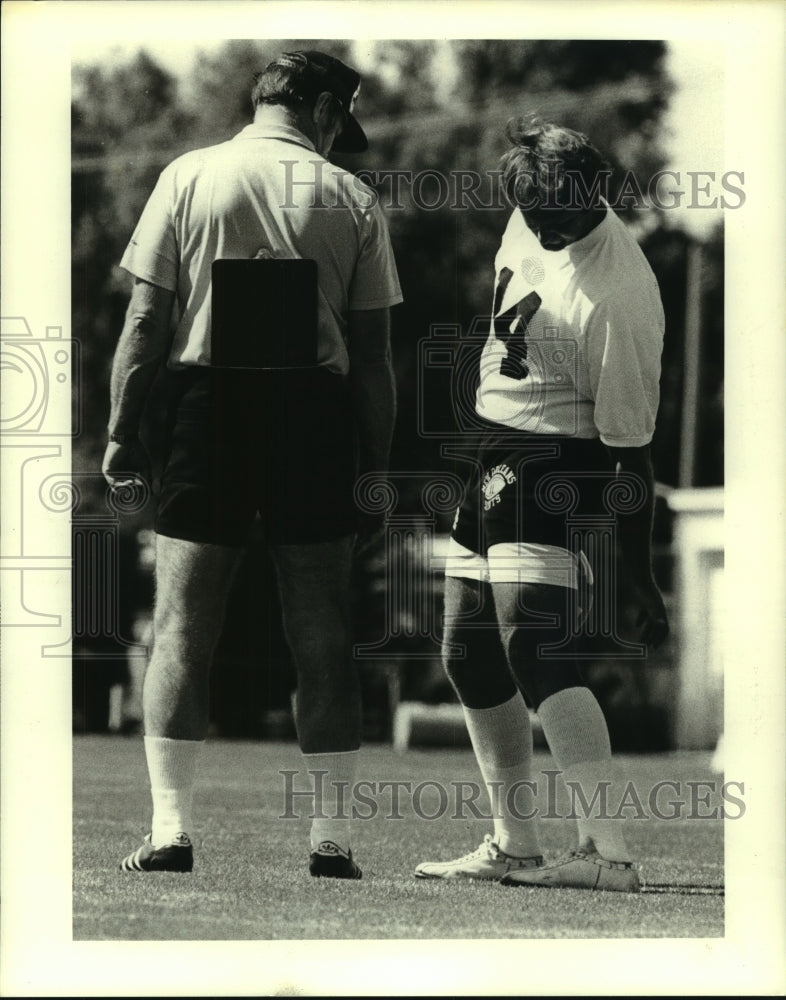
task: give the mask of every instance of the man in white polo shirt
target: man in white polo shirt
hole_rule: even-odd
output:
[[[649,451],[657,411],[664,319],[657,283],[638,245],[601,196],[605,162],[584,136],[556,125],[521,118],[508,125],[512,147],[502,160],[502,179],[513,210],[496,259],[491,331],[481,357],[474,418],[478,439],[474,470],[456,516],[446,568],[444,661],[463,706],[475,753],[495,810],[494,831],[475,852],[451,861],[422,863],[416,870],[417,877],[491,880],[510,885],[565,886],[636,892],[640,882],[618,819],[579,814],[577,848],[554,864],[543,865],[535,804],[530,797],[532,744],[530,717],[520,687],[538,714],[557,767],[597,809],[596,791],[612,774],[609,736],[602,710],[580,674],[575,644],[589,609],[592,569],[584,551],[573,551],[566,514],[595,524],[611,494],[630,491],[628,511],[617,516],[621,551],[633,596],[639,606],[640,641],[657,646],[668,631],[663,601],[652,574],[650,547],[654,493]],[[607,612],[616,586],[611,565],[601,581]]]
[[[351,852],[349,822],[332,799],[340,782],[352,782],[360,739],[360,697],[349,631],[350,569],[354,542],[375,527],[361,520],[352,496],[358,474],[386,472],[395,411],[389,339],[389,307],[402,300],[385,220],[372,193],[348,173],[327,162],[331,149],[359,153],[368,145],[353,112],[360,87],[360,75],[335,58],[311,51],[282,54],[258,76],[252,93],[255,120],[230,141],[183,155],[163,170],[120,264],[136,278],[112,370],[109,439],[102,470],[112,487],[150,476],[149,459],[137,435],[141,414],[156,371],[166,362],[171,429],[156,518],[157,551],[154,643],[144,685],[145,746],[153,801],[152,832],[120,866],[126,871],[191,870],[193,863],[191,806],[198,754],[208,732],[208,674],[223,622],[228,591],[253,520],[259,514],[276,567],[286,634],[298,674],[297,730],[307,770],[323,775],[323,812],[312,823],[309,871],[315,876],[361,878]],[[214,262],[297,261],[271,295],[270,309],[254,307],[254,286],[248,286],[248,304],[235,307],[228,331],[258,364],[219,364],[218,274]],[[287,367],[281,356],[298,356],[316,326],[313,363]],[[304,304],[315,299],[313,324]]]

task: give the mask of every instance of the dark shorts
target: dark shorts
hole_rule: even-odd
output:
[[[475,468],[466,480],[463,498],[454,523],[452,537],[463,547],[486,557],[490,546],[506,543],[533,543],[568,548],[568,519],[603,515],[603,491],[611,476],[611,465],[604,445],[597,439],[581,439],[532,434],[485,421],[487,429],[475,453]]]
[[[155,527],[156,532],[173,538],[232,546],[243,544],[258,513],[267,539],[271,542],[290,544],[329,541],[355,532],[357,515],[353,497],[355,474],[354,427],[347,379],[324,369],[282,372],[236,371],[196,368],[167,375],[169,412],[167,452]]]

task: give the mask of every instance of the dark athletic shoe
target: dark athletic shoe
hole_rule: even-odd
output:
[[[142,846],[122,860],[120,867],[122,871],[129,872],[169,871],[180,872],[191,872],[193,868],[193,848],[189,837],[184,833],[177,833],[169,844],[155,849],[151,843],[151,835],[147,835]]]
[[[351,850],[345,852],[334,843],[329,841],[322,841],[310,855],[309,866],[309,872],[314,877],[321,877],[351,879],[362,879],[362,871],[353,860]]]

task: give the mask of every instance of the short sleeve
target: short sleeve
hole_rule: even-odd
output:
[[[403,301],[394,257],[386,221],[378,204],[374,204],[369,210],[361,237],[360,251],[349,291],[348,306],[350,310],[368,310],[388,307]]]
[[[650,443],[654,432],[659,399],[659,388],[664,330],[664,316],[659,294],[656,289],[643,295],[635,295],[621,292],[596,306],[591,317],[587,333],[589,380],[594,403],[594,421],[602,441],[611,447],[641,447]]]
[[[170,168],[162,172],[145,207],[135,230],[120,262],[120,266],[135,276],[171,291],[177,291],[179,268],[179,258],[172,209],[172,180]]]

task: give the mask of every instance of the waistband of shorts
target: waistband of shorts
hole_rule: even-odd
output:
[[[319,364],[306,367],[276,368],[246,368],[222,366],[207,364],[188,364],[175,367],[164,365],[165,372],[173,376],[179,376],[209,373],[231,373],[289,377],[301,374],[316,374],[339,378],[346,378],[344,373],[337,372],[325,365]]]
[[[324,366],[317,366],[309,368],[275,369],[251,369],[227,368],[202,365],[192,365],[176,369],[163,368],[165,383],[173,387],[187,387],[198,383],[211,384],[215,383],[232,384],[262,383],[290,387],[298,383],[307,385],[318,383],[338,385],[348,382],[347,375],[333,371]]]
[[[320,406],[350,406],[350,385],[347,376],[331,371],[324,367],[283,371],[226,369],[203,366],[192,366],[178,370],[164,370],[163,393],[169,407],[202,408],[220,400],[222,406],[235,406],[239,408],[260,407],[266,412],[275,412],[277,408],[286,406],[289,413],[293,404],[302,406],[304,415],[311,413],[317,419]]]
[[[583,445],[589,446],[602,444],[599,436],[589,438],[572,435],[544,434],[525,430],[489,420],[476,413],[474,417],[477,429],[484,434],[497,435],[513,440],[548,443],[553,442],[572,442],[578,446]]]

